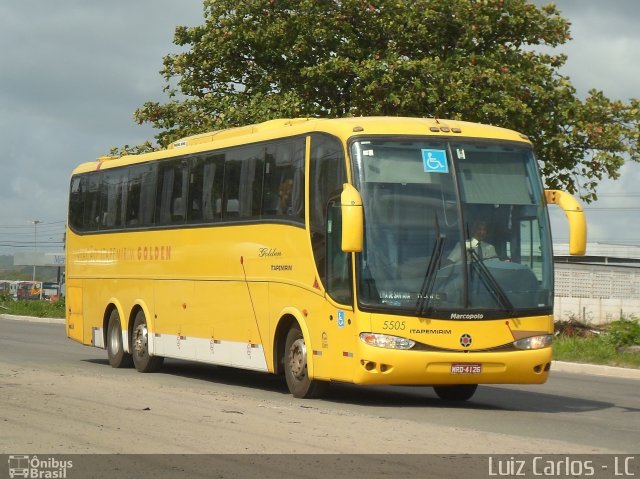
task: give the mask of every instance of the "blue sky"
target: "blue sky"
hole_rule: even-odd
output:
[[[202,0],[112,0],[105,2],[78,0],[3,0],[0,6],[0,120],[0,254],[28,250],[35,234],[33,220],[38,220],[38,244],[48,251],[55,251],[64,229],[69,174],[75,165],[107,153],[112,146],[139,144],[155,135],[153,128],[135,125],[132,116],[134,110],[148,100],[165,100],[162,90],[164,84],[159,72],[163,56],[178,49],[172,42],[175,25],[195,25],[202,22]],[[570,57],[563,72],[570,77],[581,96],[590,88],[601,89],[609,98],[624,99],[640,96],[640,31],[637,27],[640,17],[635,1],[560,0],[555,3],[572,24],[573,40],[560,49]],[[640,243],[640,184],[640,165],[625,165],[620,181],[604,181],[599,191],[601,200],[587,207],[590,241]],[[566,240],[567,232],[561,212],[554,212],[552,216],[553,237],[559,241]]]

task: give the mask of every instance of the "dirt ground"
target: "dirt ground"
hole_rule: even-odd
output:
[[[19,451],[45,453],[383,453],[494,453],[498,451],[524,453],[591,453],[608,451],[556,441],[528,439],[524,442],[521,437],[439,426],[422,422],[370,415],[357,409],[345,410],[329,402],[296,400],[286,395],[248,389],[239,393],[228,386],[214,388],[196,381],[191,386],[188,379],[167,380],[168,375],[142,375],[129,370],[115,375],[107,365],[100,365],[106,373],[88,373],[97,366],[62,372],[45,371],[0,362],[0,453],[11,454]],[[441,414],[443,410],[435,409],[433,414]]]

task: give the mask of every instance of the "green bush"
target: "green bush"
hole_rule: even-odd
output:
[[[631,317],[630,319],[622,318],[609,324],[605,334],[604,339],[616,348],[638,344],[640,344],[640,324],[636,318]]]
[[[603,327],[596,328],[588,324],[582,323],[574,318],[570,318],[566,321],[558,321],[555,325],[556,334],[554,340],[554,359],[564,361],[627,367],[640,368],[640,353],[624,350],[628,346],[640,343],[640,325],[637,318],[631,317],[614,321]]]

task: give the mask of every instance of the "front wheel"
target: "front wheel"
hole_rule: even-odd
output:
[[[464,384],[462,385],[453,385],[433,386],[434,390],[440,399],[450,401],[465,401],[471,398],[474,394],[478,386],[477,384]]]
[[[107,351],[109,364],[114,368],[123,368],[132,366],[132,356],[124,351],[122,335],[122,329],[119,315],[117,310],[113,309],[110,313],[107,330]]]
[[[145,315],[142,311],[138,311],[135,317],[132,338],[132,353],[134,365],[138,371],[144,373],[157,371],[162,365],[164,358],[159,356],[150,356],[148,348],[148,332]]]
[[[315,380],[311,380],[308,375],[307,361],[308,363],[307,351],[303,336],[299,326],[296,324],[292,326],[287,335],[285,345],[284,368],[285,376],[288,388],[292,395],[297,398],[312,398],[320,396],[326,388],[327,383],[322,381]]]

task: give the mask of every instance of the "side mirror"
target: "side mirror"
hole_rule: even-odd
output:
[[[586,250],[587,228],[584,212],[577,200],[571,194],[558,190],[545,190],[545,199],[548,204],[556,204],[564,211],[568,221],[570,237],[569,242],[569,254],[581,256],[585,254]]]
[[[364,225],[362,200],[358,191],[352,185],[344,183],[341,195],[342,231],[341,247],[344,252],[361,252],[363,247],[363,237]]]

